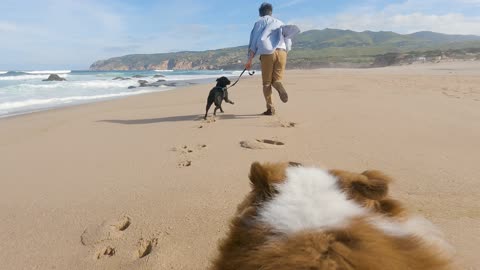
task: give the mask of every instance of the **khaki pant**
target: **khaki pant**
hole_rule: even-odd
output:
[[[285,70],[287,59],[287,52],[283,50],[275,50],[274,54],[264,55],[260,55],[262,74],[263,88],[267,109],[274,111],[274,108],[272,98],[272,84],[277,82],[281,82]]]

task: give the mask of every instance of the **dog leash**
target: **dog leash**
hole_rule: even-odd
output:
[[[242,72],[238,78],[232,85],[227,88],[228,89],[232,88],[234,86],[238,83],[240,79],[247,69],[245,68]],[[247,73],[251,76],[253,76],[255,73],[255,71],[250,71]]]

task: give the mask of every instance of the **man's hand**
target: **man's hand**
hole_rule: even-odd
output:
[[[245,65],[245,69],[250,70],[252,65],[252,59],[250,58]]]
[[[246,64],[245,65],[245,69],[250,70],[252,65],[253,57],[254,59],[255,53],[251,50],[249,50],[249,58]]]

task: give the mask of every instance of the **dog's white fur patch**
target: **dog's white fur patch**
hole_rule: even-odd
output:
[[[398,237],[415,236],[427,243],[438,248],[444,252],[446,256],[454,254],[454,249],[448,242],[444,240],[444,235],[438,228],[425,218],[420,216],[411,216],[403,221],[396,221],[389,218],[377,216],[370,219],[370,223],[385,233],[389,235]]]
[[[287,169],[286,174],[286,180],[282,183],[275,186],[279,192],[272,200],[265,203],[261,208],[259,212],[259,220],[272,226],[276,231],[288,234],[309,229],[325,229],[338,228],[346,226],[352,218],[365,215],[368,211],[351,200],[348,200],[346,195],[337,185],[337,179],[326,171],[318,168],[300,167],[292,167]]]
[[[347,227],[353,218],[360,217],[368,218],[370,224],[386,234],[396,237],[416,236],[427,244],[434,246],[443,251],[447,256],[453,254],[453,248],[444,240],[441,232],[428,220],[420,216],[411,216],[404,220],[396,220],[380,215],[371,212],[354,201],[348,199],[345,193],[338,187],[336,177],[321,169],[305,167],[289,167],[286,172],[286,180],[275,186],[279,193],[270,201],[266,202],[259,210],[259,221],[268,224],[277,232],[289,234],[305,230],[313,230],[337,229]]]

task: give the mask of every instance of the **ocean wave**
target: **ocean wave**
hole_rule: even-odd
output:
[[[100,98],[104,98],[126,95],[125,93],[142,93],[143,90],[152,91],[160,91],[167,90],[171,88],[163,85],[155,88],[150,87],[144,88],[126,89],[130,86],[138,86],[132,82],[114,81],[72,81],[68,82],[52,82],[40,84],[26,83],[22,84],[8,85],[0,88],[0,108],[5,109],[11,107],[16,108],[16,106],[28,106],[18,102],[25,102],[29,103],[33,100],[40,103],[45,101],[36,101],[38,100],[53,100],[46,103],[57,101],[63,103],[74,97],[72,101],[79,100],[86,100]],[[84,98],[76,98],[79,96],[84,96]],[[0,115],[2,114],[0,109]]]
[[[4,74],[8,73],[8,71],[0,71],[0,74]]]
[[[19,71],[8,71],[0,75],[0,117],[3,117],[25,112],[29,112],[62,106],[92,102],[98,100],[114,98],[168,90],[176,88],[163,85],[156,87],[139,88],[138,80],[145,80],[151,84],[160,80],[164,80],[172,82],[200,80],[201,83],[213,83],[215,79],[221,76],[237,77],[237,72],[216,70],[218,71],[163,71],[165,77],[159,78],[153,77],[159,73],[151,72],[138,72],[134,71],[122,72],[108,72],[74,71],[70,73],[64,73],[59,76],[67,78],[67,81],[59,82],[43,82],[42,80],[48,78],[49,74],[40,74],[49,71],[27,71],[29,74]],[[128,77],[132,79],[129,80],[113,80],[113,77]],[[146,76],[140,78],[131,78],[138,74]],[[134,89],[126,89],[130,86],[138,87]],[[181,87],[182,83],[177,86]]]
[[[5,81],[23,80],[43,79],[49,78],[48,77],[48,75],[17,75],[15,76],[0,76],[0,80]]]
[[[93,80],[91,81],[70,81],[54,82],[50,82],[43,84],[19,84],[14,86],[10,86],[10,88],[15,87],[15,89],[25,90],[32,89],[59,89],[63,88],[70,89],[98,89],[121,88],[126,88],[131,85],[136,86],[139,84],[135,81],[119,81],[97,80]]]
[[[193,75],[169,75],[164,78],[168,81],[184,81],[202,79],[215,79],[224,76],[229,77],[233,77],[234,75],[230,73],[219,73],[217,74],[213,74],[197,75],[191,74]]]
[[[122,77],[128,77],[125,73],[121,72],[108,72],[104,73],[99,73],[95,74],[96,77],[100,77],[103,78],[103,77],[107,78]]]
[[[49,75],[47,74],[43,75],[25,75],[7,76],[0,76],[0,81],[13,81],[20,80],[18,81],[25,80],[33,80],[37,79],[38,80],[47,79]],[[66,75],[64,75],[59,77],[65,78],[69,75],[64,74]]]
[[[23,71],[24,73],[29,74],[61,74],[66,74],[71,73],[71,70],[45,70],[41,71]]]
[[[155,72],[174,72],[174,70],[155,70]]]
[[[234,75],[239,76],[243,71],[244,70],[239,70],[237,71],[232,71],[232,75]],[[247,72],[246,70],[245,72]]]
[[[34,107],[48,105],[57,105],[68,104],[76,102],[94,100],[121,97],[143,94],[154,92],[156,90],[139,90],[141,91],[129,92],[123,92],[112,94],[108,94],[89,96],[75,96],[59,98],[39,99],[32,99],[21,101],[0,103],[0,110],[6,111],[7,110],[13,110],[30,107]]]

